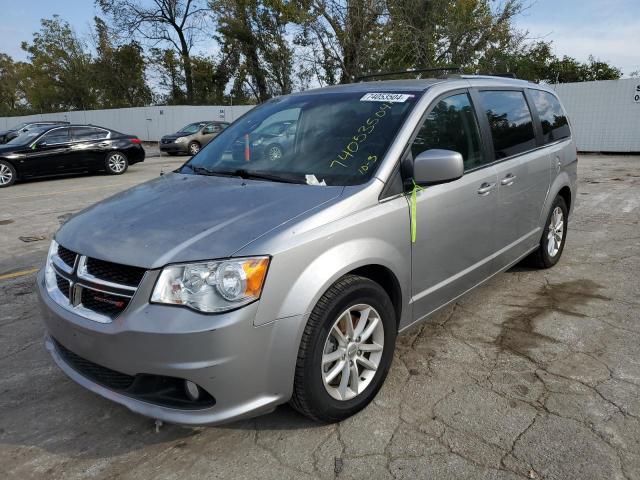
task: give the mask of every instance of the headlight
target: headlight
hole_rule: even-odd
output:
[[[257,146],[258,146],[263,143],[263,140],[265,140],[261,137],[252,142],[252,145]]]
[[[209,313],[226,311],[240,307],[259,299],[269,263],[269,257],[252,257],[217,261],[172,265],[165,267],[158,278],[151,297],[151,302],[167,304],[182,305],[200,311]]]
[[[57,283],[56,276],[52,263],[51,259],[53,255],[57,253],[58,245],[56,241],[52,239],[46,260],[45,269],[45,281],[47,289],[50,292],[57,287]]]
[[[179,137],[174,141],[177,143],[184,143],[188,141],[187,137]]]

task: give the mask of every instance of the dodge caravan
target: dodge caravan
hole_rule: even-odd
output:
[[[568,218],[576,197],[577,155],[566,114],[554,92],[545,86],[499,77],[459,76],[444,79],[370,82],[323,88],[276,98],[258,106],[229,126],[179,169],[95,204],[72,218],[57,232],[37,281],[46,331],[46,346],[58,366],[77,383],[142,415],[177,424],[216,424],[267,412],[286,402],[310,418],[325,422],[339,421],[363,409],[380,390],[392,362],[396,335],[527,256],[541,268],[552,267],[560,259],[566,239]],[[296,126],[289,146],[276,159],[253,151],[251,139],[270,125],[285,122]]]

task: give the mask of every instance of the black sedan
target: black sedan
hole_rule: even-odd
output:
[[[89,125],[72,125],[68,126],[50,126],[34,128],[0,146],[0,188],[12,185],[16,180],[32,177],[56,175],[68,173],[105,171],[109,174],[118,175],[124,173],[130,165],[144,161],[145,153],[140,140],[135,136],[127,135],[105,128]]]
[[[69,125],[69,122],[65,121],[37,121],[33,122],[25,122],[18,124],[7,130],[0,131],[0,144],[4,144],[23,133],[36,128],[46,126],[65,125]]]

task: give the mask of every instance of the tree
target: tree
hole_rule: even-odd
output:
[[[312,68],[321,73],[321,80],[329,84],[350,82],[370,67],[374,51],[385,44],[376,33],[380,30],[386,11],[385,0],[301,0],[301,5],[307,12],[301,24],[302,28],[296,41],[299,45],[310,49],[312,56],[311,61],[315,64]]]
[[[17,115],[25,112],[27,107],[24,92],[24,71],[26,64],[19,62],[14,62],[10,56],[0,53],[0,115],[6,116]]]
[[[92,72],[92,61],[86,45],[80,40],[67,22],[55,15],[50,19],[41,19],[41,30],[33,34],[32,43],[22,42],[22,49],[28,53],[30,64],[25,67],[25,92],[30,105],[37,111],[56,111],[64,109],[90,109],[96,107],[96,90]]]
[[[286,38],[286,26],[297,18],[298,11],[296,5],[278,0],[209,0],[210,7],[215,11],[218,25],[218,33],[216,37],[223,50],[228,52],[235,51],[241,54],[236,67],[243,80],[242,84],[247,86],[258,101],[263,101],[273,96],[292,92],[292,67],[293,51]]]
[[[115,44],[118,39],[102,19],[96,17],[94,21],[96,30],[96,44],[97,57],[94,63],[94,79],[98,90],[99,102],[102,108],[130,107],[148,105],[152,100],[151,91],[145,80],[145,73],[146,67],[141,45],[134,41],[119,45]]]
[[[139,35],[143,38],[150,41],[154,47],[160,44],[170,45],[179,54],[186,90],[186,98],[189,103],[193,102],[194,95],[191,56],[191,51],[195,43],[201,38],[203,24],[209,15],[209,10],[198,0],[95,0],[103,12],[109,16],[115,26],[133,35]]]
[[[169,49],[163,50],[153,47],[150,51],[150,58],[152,66],[158,77],[158,83],[163,91],[161,102],[169,104],[179,104],[184,103],[184,89],[183,91],[184,82],[183,69],[181,60],[176,54],[174,50]]]

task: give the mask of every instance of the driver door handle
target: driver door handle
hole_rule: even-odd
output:
[[[483,196],[484,196],[488,195],[491,191],[495,189],[497,183],[493,182],[489,183],[487,182],[483,182],[477,192],[479,194]]]
[[[501,181],[501,185],[506,186],[512,185],[517,177],[514,175],[510,173],[509,172]]]

